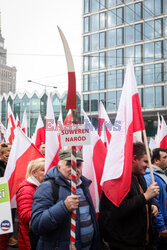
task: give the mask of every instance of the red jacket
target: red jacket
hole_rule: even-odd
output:
[[[29,226],[31,215],[31,213],[33,198],[34,193],[37,187],[34,183],[28,182],[30,181],[25,180],[20,184],[19,189],[16,196],[17,205],[17,209],[19,221],[19,225],[18,242],[19,250],[30,250],[30,243],[28,233],[30,229],[29,230]]]

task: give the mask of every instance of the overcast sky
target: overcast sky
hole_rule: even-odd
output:
[[[17,70],[17,90],[22,92],[26,89],[31,93],[33,89],[37,89],[40,93],[44,88],[32,83],[26,83],[29,79],[43,84],[57,86],[60,93],[67,90],[67,69],[64,51],[61,39],[57,29],[57,25],[61,28],[68,42],[73,57],[77,80],[77,88],[80,92],[81,82],[81,45],[82,23],[82,0],[0,0],[1,22],[2,35],[5,39],[5,47],[7,50],[7,64],[10,66],[16,66]]]

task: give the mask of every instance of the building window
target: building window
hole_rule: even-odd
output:
[[[90,21],[89,17],[85,17],[84,20],[84,33],[86,33],[90,31]]]
[[[99,101],[102,101],[103,104],[106,109],[106,93],[105,92],[101,92],[100,94],[99,92]]]
[[[102,69],[106,68],[106,53],[104,52],[102,52],[98,55],[100,55],[100,63],[99,61],[100,65],[100,69]]]
[[[142,80],[142,66],[137,66],[139,67],[135,67],[135,73],[137,85],[141,85],[143,81]]]
[[[115,6],[116,6],[116,0],[108,0],[108,8]]]
[[[113,30],[109,30],[107,33],[107,46],[108,48],[113,47],[116,45],[116,30],[115,29]]]
[[[155,47],[155,59],[157,59],[157,60],[162,58],[162,41],[157,41],[157,43],[156,41],[154,45]]]
[[[167,86],[163,87],[165,88],[164,91],[165,103],[166,107],[167,105]]]
[[[116,110],[116,91],[111,91],[106,93],[107,97],[106,99],[107,99],[106,105],[106,109],[107,111]]]
[[[163,104],[163,99],[162,90],[162,86],[156,86],[155,89],[155,106],[158,107],[162,106]]]
[[[154,0],[145,0],[144,3],[144,17],[147,18],[152,17],[154,14]]]
[[[113,10],[108,11],[108,20],[107,18],[108,22],[108,27],[112,27],[116,26],[116,10],[115,9]]]
[[[167,1],[165,0],[164,1],[164,13],[167,14]]]
[[[152,64],[150,65],[145,65],[144,68],[144,84],[147,84],[154,83],[154,65]]]
[[[89,89],[89,75],[83,75],[83,91],[88,91]]]
[[[84,36],[83,39],[83,52],[88,52],[90,48],[89,45],[90,45],[89,42],[89,36]]]
[[[139,45],[135,46],[135,63],[141,63],[142,61],[142,45]]]
[[[155,107],[154,106],[154,88],[152,87],[147,87],[149,88],[144,88],[144,107],[149,108]]]
[[[165,18],[164,19],[164,36],[167,36],[167,17]],[[167,3],[166,4],[167,6]]]
[[[107,74],[107,87],[108,89],[112,88],[116,88],[116,70],[111,70],[113,71],[108,71]]]
[[[90,75],[91,86],[91,90],[99,90],[99,79],[98,75],[99,77],[98,73],[95,73]]]
[[[138,90],[140,102],[141,107],[143,107],[143,88],[139,88]]]
[[[98,33],[91,35],[91,49],[92,51],[99,50],[99,33]]]
[[[127,23],[133,22],[134,20],[134,5],[132,4],[128,5],[125,7],[125,19]]]
[[[117,66],[116,65],[116,50],[111,50],[107,52],[107,67],[109,68]]]
[[[116,52],[116,58],[117,66],[119,66],[123,65],[123,49],[117,49]]]
[[[124,38],[123,40],[124,36],[123,28],[120,28],[116,30],[116,35],[117,45],[122,45],[124,42]]]
[[[98,111],[98,106],[99,98],[99,94],[97,93],[92,93],[94,94],[90,94],[91,100],[91,111]]]
[[[148,21],[144,23],[144,40],[149,40],[154,38],[154,21]]]
[[[105,89],[106,75],[106,73],[104,72],[100,72],[100,90]]]
[[[93,16],[92,14],[92,18],[91,21],[92,19],[91,26],[91,31],[98,31],[99,29],[99,14],[94,14]]]
[[[106,0],[100,0],[100,9],[105,9],[106,7]]]
[[[102,29],[106,28],[106,12],[102,12],[104,13],[100,13],[100,29]]]
[[[90,55],[91,57],[91,66],[90,64],[91,70],[98,70],[99,68],[99,55],[97,52],[96,54],[92,54]]]
[[[89,70],[89,57],[88,56],[84,56],[83,59],[83,71],[85,72]]]
[[[124,79],[123,71],[124,73],[123,69],[120,69],[116,71],[117,77],[117,86],[118,88],[123,86],[123,77]]]
[[[120,101],[122,91],[120,90],[118,91],[116,91],[116,105],[117,109],[118,109]]]
[[[135,20],[138,21],[136,20],[141,20],[142,18],[142,2],[139,2],[135,4],[135,11],[134,16],[135,14]]]
[[[100,49],[102,49],[106,48],[106,32],[101,32],[100,35]]]
[[[154,1],[155,5],[155,15],[160,15],[162,12],[162,0],[154,0],[155,2]]]
[[[164,81],[167,81],[167,63],[164,63]]]
[[[154,65],[155,69],[155,83],[162,82],[162,74],[163,76],[162,68],[162,64],[160,63],[158,64],[156,64]]]
[[[155,38],[161,37],[162,35],[163,28],[161,27],[163,27],[162,24],[162,19],[156,19],[155,22]]]
[[[144,24],[138,23],[140,24],[136,24],[134,29],[135,35],[135,39],[134,37],[135,41],[136,42],[143,40],[143,27],[142,29],[143,25]]]
[[[133,59],[131,60],[134,61],[134,46],[129,46],[131,47],[126,47],[125,50],[126,62],[125,63],[127,64],[129,59]]]
[[[84,0],[84,12],[85,14],[90,12],[90,1],[88,0]]]
[[[155,43],[152,42],[144,44],[144,62],[149,62],[154,60],[154,44]]]
[[[89,112],[89,95],[83,95],[83,108],[85,112]]]
[[[99,1],[95,0],[91,0],[91,8],[92,12],[98,11],[99,9]]]
[[[116,24],[119,25],[123,23],[124,22],[123,9],[124,8],[117,8],[116,11]]]
[[[167,56],[167,40],[164,40],[164,57],[166,60]]]
[[[128,44],[134,43],[134,26],[132,25],[125,27],[125,43]]]

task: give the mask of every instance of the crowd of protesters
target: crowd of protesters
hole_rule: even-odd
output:
[[[90,249],[133,250],[167,250],[167,177],[166,173],[167,165],[167,151],[160,148],[155,149],[152,153],[152,164],[154,178],[154,182],[151,181],[151,176],[148,167],[148,160],[144,143],[137,142],[133,146],[132,174],[130,190],[119,206],[114,205],[106,196],[102,191],[100,202],[100,207],[98,219],[95,211],[89,189],[91,181],[82,175],[83,160],[82,155],[82,151],[78,150],[76,155],[77,163],[76,195],[71,195],[71,149],[59,150],[59,161],[57,166],[53,167],[44,175],[44,158],[40,158],[29,163],[25,181],[20,184],[16,197],[19,222],[18,245],[19,249],[24,250],[28,250],[33,249],[30,244],[29,233],[31,230],[38,238],[36,250],[53,250],[57,249],[64,250],[69,249],[71,230],[71,213],[76,209],[76,241],[75,246],[77,250],[80,249],[86,250]],[[0,177],[3,177],[11,148],[9,144],[3,143],[0,146]],[[7,249],[10,244],[11,239],[17,242],[12,235],[0,235],[0,249]],[[45,142],[40,145],[40,150],[45,156]]]

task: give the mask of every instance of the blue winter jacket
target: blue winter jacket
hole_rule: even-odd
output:
[[[67,196],[71,195],[70,183],[67,181],[57,169],[57,167],[52,167],[47,173],[45,177],[44,181],[37,189],[34,195],[33,200],[31,219],[31,228],[35,233],[40,235],[40,238],[38,242],[37,249],[44,250],[53,250],[57,249],[64,250],[69,249],[70,239],[70,235],[71,213],[67,209],[64,202]],[[87,200],[90,206],[90,211],[94,228],[94,236],[91,249],[99,249],[99,234],[98,227],[95,210],[92,201],[89,190],[89,186],[92,182],[86,178],[82,176],[81,177],[82,182],[81,186],[83,190]],[[53,191],[52,185],[47,179],[49,178],[54,178],[56,183],[59,185],[59,190],[58,201],[54,204]],[[76,246],[77,250],[81,249],[80,242],[79,219],[77,211],[76,224]]]
[[[160,191],[159,195],[154,198],[156,202],[157,202],[159,207],[159,211],[158,216],[154,218],[153,223],[153,225],[156,229],[159,232],[164,230],[167,229],[167,186],[164,180],[154,171],[153,171],[155,183],[156,181],[160,189]],[[147,186],[149,186],[151,182],[151,178],[149,169],[147,169],[144,176],[146,180],[147,184]]]

